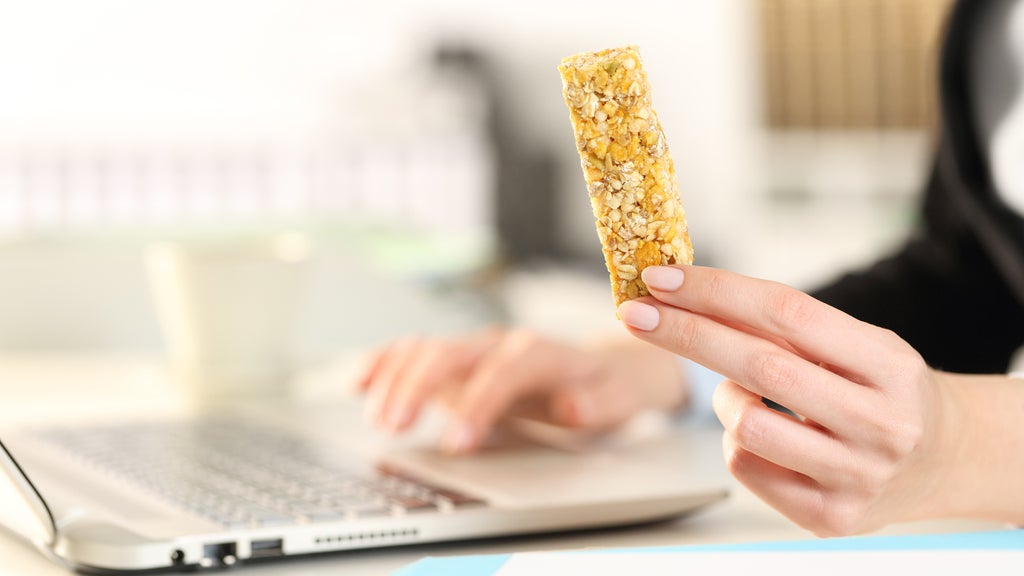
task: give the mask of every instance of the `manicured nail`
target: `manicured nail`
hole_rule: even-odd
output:
[[[660,321],[660,315],[658,309],[654,307],[644,303],[636,301],[626,301],[619,306],[618,310],[618,314],[621,320],[630,326],[639,330],[648,331],[654,330],[658,325]]]
[[[457,423],[450,426],[446,432],[442,440],[442,445],[445,450],[450,453],[455,454],[465,453],[473,448],[477,441],[477,435],[475,429],[471,426],[465,423]]]
[[[662,291],[674,291],[678,289],[682,286],[684,278],[684,272],[678,268],[666,266],[651,266],[644,269],[641,274],[642,279],[649,288]]]

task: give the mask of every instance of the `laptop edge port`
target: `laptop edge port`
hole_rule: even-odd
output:
[[[199,563],[201,567],[230,566],[236,565],[237,560],[237,547],[235,542],[225,542],[223,543],[205,544],[203,547],[203,555]]]
[[[280,537],[275,539],[269,539],[253,540],[251,543],[251,559],[277,557],[283,555],[283,541]]]

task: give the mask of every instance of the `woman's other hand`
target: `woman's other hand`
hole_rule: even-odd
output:
[[[489,431],[505,416],[524,416],[567,428],[596,432],[611,429],[644,410],[679,408],[687,397],[677,357],[645,343],[626,338],[585,345],[572,345],[526,330],[490,329],[480,333],[451,338],[404,339],[371,355],[356,382],[357,389],[368,393],[367,416],[372,422],[395,433],[411,427],[427,404],[438,399],[450,412],[450,422],[441,440],[443,448],[452,453],[466,453],[478,448]]]

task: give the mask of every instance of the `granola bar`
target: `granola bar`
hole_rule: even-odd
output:
[[[693,263],[693,252],[674,168],[660,123],[651,103],[649,84],[636,46],[626,46],[590,53],[583,53],[563,58],[559,69],[563,82],[563,94],[568,108],[611,283],[616,306],[627,300],[646,295],[648,291],[639,274],[646,266]]]

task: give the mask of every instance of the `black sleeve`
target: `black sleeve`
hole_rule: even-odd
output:
[[[948,371],[966,373],[1001,373],[1007,370],[1012,354],[1024,343],[1024,310],[961,214],[955,209],[937,171],[933,170],[925,195],[923,227],[920,232],[897,253],[860,272],[849,274],[815,292],[814,296],[864,321],[893,330],[912,345],[931,366]]]

